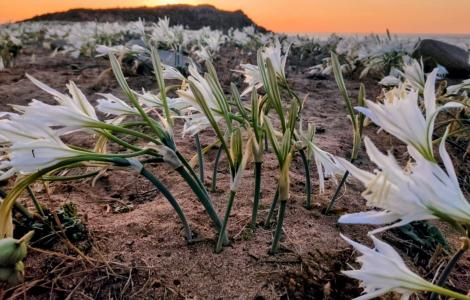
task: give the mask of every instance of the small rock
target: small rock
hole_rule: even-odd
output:
[[[130,40],[125,44],[129,47],[135,46],[133,45],[139,46],[143,48],[146,48],[146,46],[145,42],[141,39],[132,39]]]
[[[51,50],[64,50],[65,48],[68,44],[66,40],[58,39],[59,40],[55,40],[50,43]]]

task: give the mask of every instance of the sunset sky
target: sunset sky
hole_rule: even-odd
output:
[[[279,32],[384,32],[387,27],[394,33],[441,33],[470,34],[470,0],[364,0],[216,0],[191,0],[187,1],[167,0],[0,0],[0,23],[28,18],[38,14],[49,12],[63,11],[72,8],[82,7],[91,8],[142,6],[151,6],[180,3],[197,4],[209,3],[221,9],[232,10],[241,9],[257,23],[271,30]]]

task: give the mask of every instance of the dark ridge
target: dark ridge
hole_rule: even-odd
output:
[[[33,17],[23,21],[61,21],[80,22],[87,21],[110,22],[116,22],[136,21],[140,18],[150,22],[156,22],[160,18],[169,17],[171,25],[179,24],[185,26],[190,29],[199,29],[205,26],[209,26],[213,29],[217,29],[226,30],[230,28],[240,28],[253,25],[260,31],[266,31],[264,28],[257,25],[241,10],[231,11],[220,10],[213,6],[204,4],[195,6],[191,5],[169,5],[153,7],[120,8],[102,9],[87,9],[83,8],[73,9],[63,12],[50,13]]]

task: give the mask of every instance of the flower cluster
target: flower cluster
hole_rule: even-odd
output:
[[[415,291],[428,291],[462,299],[469,298],[431,284],[408,269],[399,255],[392,247],[374,237],[373,234],[392,228],[405,225],[414,221],[437,219],[445,221],[463,230],[464,235],[470,226],[470,204],[463,194],[451,159],[445,147],[448,129],[441,140],[439,147],[439,157],[443,167],[438,162],[438,158],[434,156],[433,141],[434,122],[438,113],[445,109],[460,108],[461,104],[450,101],[439,107],[436,102],[435,84],[439,69],[433,70],[424,81],[424,74],[419,64],[416,62],[405,67],[405,84],[388,92],[382,104],[366,100],[367,107],[355,108],[368,117],[383,130],[399,139],[406,144],[411,160],[405,168],[401,167],[392,154],[383,154],[367,136],[364,141],[369,158],[378,168],[372,172],[363,170],[346,160],[337,157],[338,162],[367,188],[361,195],[367,200],[367,204],[372,210],[344,215],[339,218],[339,223],[348,224],[361,224],[386,225],[370,232],[376,249],[370,249],[346,238],[344,239],[363,255],[357,259],[362,265],[361,270],[345,271],[346,275],[362,281],[365,294],[357,299],[371,299],[391,291],[401,293],[406,300]],[[419,105],[422,100],[424,114]]]

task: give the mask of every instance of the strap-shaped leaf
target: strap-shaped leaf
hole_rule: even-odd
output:
[[[331,59],[333,70],[334,76],[337,84],[339,88],[340,93],[344,100],[346,104],[349,115],[354,128],[354,132],[358,130],[354,111],[352,103],[347,91],[346,87],[342,73],[340,63],[338,57],[335,53],[331,52]]]
[[[168,121],[170,127],[173,127],[173,121],[171,117],[168,101],[168,100],[166,96],[166,88],[163,74],[163,70],[159,53],[155,47],[151,47],[151,59],[158,86],[160,92],[161,100],[163,104],[164,111],[165,117]]]

